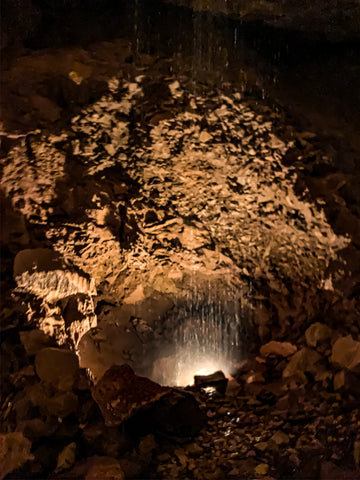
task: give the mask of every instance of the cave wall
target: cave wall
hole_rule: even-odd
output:
[[[195,11],[205,11],[225,15],[248,22],[258,22],[278,28],[293,30],[322,39],[334,40],[336,41],[360,39],[360,0],[282,0],[278,1],[268,0],[163,0],[171,3],[191,8]]]
[[[360,39],[360,0],[282,0],[278,1],[268,0],[145,0],[147,5],[155,8],[162,3],[169,3],[192,9],[198,12],[209,12],[228,16],[234,19],[246,22],[255,22],[277,28],[300,32],[312,38],[339,41]],[[137,8],[137,3],[125,0],[4,0],[1,5],[2,28],[1,33],[1,48],[23,46],[32,35],[43,28],[52,19],[64,14],[68,24],[63,26],[71,32],[73,20],[72,16],[74,11],[88,23],[87,15],[94,11],[99,18],[109,10],[114,11],[117,18],[125,17],[127,9]],[[70,13],[70,17],[66,17],[66,13]],[[73,28],[78,28],[74,23]]]
[[[26,42],[40,31],[46,30],[50,26],[56,23],[56,19],[62,18],[63,27],[66,31],[70,32],[75,29],[79,29],[79,23],[84,23],[83,33],[86,38],[88,32],[95,28],[92,24],[89,27],[89,15],[93,14],[98,17],[98,23],[101,23],[101,17],[103,13],[110,9],[116,9],[120,16],[123,11],[123,6],[130,3],[125,0],[3,0],[1,3],[1,31],[0,35],[1,45],[1,49],[15,48],[16,49],[26,46]]]

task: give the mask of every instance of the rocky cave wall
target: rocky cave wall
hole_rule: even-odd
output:
[[[2,221],[2,288],[6,294],[1,298],[2,372],[6,387],[2,392],[1,474],[37,478],[151,478],[194,478],[202,480],[246,477],[297,477],[327,480],[331,471],[338,478],[357,478],[360,455],[358,396],[360,355],[359,319],[360,239],[358,175],[339,171],[340,154],[325,139],[306,129],[296,128],[282,109],[248,93],[246,86],[223,81],[196,81],[192,62],[182,58],[158,58],[131,50],[128,39],[75,48],[30,52],[10,62],[1,79],[9,95],[3,102]],[[186,343],[201,311],[205,311],[205,328],[212,315],[239,317],[243,328],[231,331],[238,369],[227,390],[213,400],[195,387],[186,391],[163,387],[135,374],[128,364],[150,376],[153,361],[162,384],[167,384],[166,369],[173,369],[172,351],[164,349],[164,338]],[[146,343],[154,346],[158,356],[144,355]],[[185,326],[174,336],[174,324]],[[50,9],[51,1],[36,3]]]
[[[188,7],[196,11],[210,12],[214,14],[222,14],[246,22],[258,22],[278,28],[293,30],[315,37],[338,41],[349,39],[360,38],[360,2],[351,0],[336,1],[318,0],[313,1],[285,0],[280,1],[266,0],[164,0],[169,2]]]
[[[220,14],[245,22],[255,22],[281,29],[292,30],[314,38],[336,41],[360,39],[360,2],[356,0],[318,0],[311,2],[306,1],[288,0],[276,2],[269,0],[162,0],[162,2],[152,2],[156,9],[156,3],[162,3],[167,2],[193,9],[198,12],[210,12],[216,15]],[[80,11],[84,12],[94,11],[100,16],[106,9],[115,8],[117,15],[123,15],[129,7],[129,3],[124,0],[86,0],[81,2],[76,0],[65,0],[61,1],[51,0],[3,0],[2,5],[2,16],[1,47],[17,47],[37,32],[44,20],[65,12]],[[72,17],[68,16],[66,28],[71,29]]]

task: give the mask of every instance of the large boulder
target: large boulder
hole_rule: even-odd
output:
[[[111,367],[92,390],[92,394],[102,413],[107,426],[117,426],[126,421],[126,428],[131,432],[137,432],[141,435],[152,433],[158,434],[179,442],[188,442],[204,427],[206,419],[193,395],[188,392],[162,386],[144,377],[136,375],[129,365],[125,365]]]
[[[261,346],[260,351],[260,355],[263,357],[273,356],[286,357],[293,355],[297,351],[297,347],[291,343],[287,342],[270,341],[266,344]]]
[[[136,375],[129,365],[125,364],[120,366],[113,365],[103,376],[92,390],[92,394],[102,413],[107,426],[115,426],[121,424],[139,410],[149,406],[171,391],[169,387],[163,387],[147,378]]]
[[[84,478],[82,479],[86,480],[124,480],[125,477],[119,461],[114,458],[106,456],[99,456],[95,455],[84,460],[76,464],[72,469],[59,478],[74,479]]]
[[[30,452],[31,450],[31,442],[19,432],[12,432],[14,433],[0,434],[0,478],[3,479],[11,472],[17,469],[30,460],[34,458]]]
[[[160,435],[170,439],[179,443],[188,442],[192,440],[206,424],[206,419],[204,414],[200,409],[196,399],[190,393],[178,390],[172,390],[170,394],[163,396],[160,400],[156,402],[148,413],[149,418],[153,421],[153,430]]]
[[[109,324],[103,323],[100,326],[87,332],[81,339],[78,345],[78,352],[80,360],[80,366],[90,370],[95,380],[99,380],[113,365],[126,363],[134,368],[142,358],[143,346],[135,331],[126,325]]]
[[[347,369],[356,373],[360,373],[360,342],[355,340],[349,335],[348,336],[339,338],[334,344],[332,349],[332,353],[331,360],[334,365],[343,368]]]
[[[322,356],[316,351],[306,347],[304,347],[293,355],[290,359],[288,364],[285,368],[283,372],[283,377],[285,378],[294,377],[303,383],[307,383],[306,373],[311,373],[314,377],[319,369],[318,363],[322,360]]]
[[[72,389],[80,373],[79,366],[79,361],[77,355],[71,351],[62,349],[49,347],[41,350],[36,354],[35,361],[35,369],[38,376],[41,380],[52,385],[59,390],[68,391]]]
[[[316,347],[320,343],[331,338],[333,331],[331,328],[326,325],[319,322],[316,322],[309,327],[306,331],[305,334],[307,345],[310,347]]]

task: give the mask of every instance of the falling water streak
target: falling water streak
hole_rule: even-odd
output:
[[[196,371],[204,368],[209,369],[223,369],[226,373],[230,373],[233,363],[240,361],[241,342],[241,321],[242,317],[241,306],[239,311],[234,311],[233,299],[223,302],[212,296],[210,283],[209,289],[203,296],[194,284],[186,296],[186,301],[178,308],[176,316],[173,320],[176,325],[174,336],[176,367],[176,379],[172,379],[175,384],[182,385],[186,376],[186,382],[191,382],[191,377]]]

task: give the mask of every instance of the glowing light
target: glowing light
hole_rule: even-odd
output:
[[[191,352],[182,351],[179,356],[177,354],[175,385],[180,386],[194,385],[194,375],[209,375],[219,370],[223,371],[226,376],[230,368],[230,363],[222,358],[211,358]]]
[[[210,369],[204,368],[202,368],[202,369],[195,372],[194,372],[193,376],[198,375],[202,376],[211,375],[209,374],[214,373],[209,370]]]
[[[204,390],[206,393],[211,394],[215,393],[216,392],[216,388],[214,387],[208,386],[210,387],[205,387]]]

